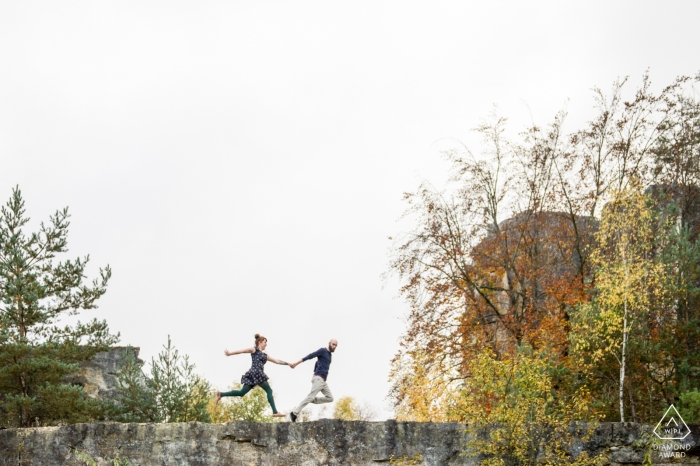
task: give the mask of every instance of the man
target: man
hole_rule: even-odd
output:
[[[310,393],[290,414],[290,418],[292,422],[296,422],[297,416],[306,405],[310,403],[319,404],[333,402],[333,397],[327,383],[326,383],[333,353],[337,347],[338,343],[336,339],[331,339],[328,344],[328,348],[321,348],[298,361],[289,365],[292,369],[303,362],[310,359],[318,358],[314,368],[314,374],[311,380],[312,384],[312,388]],[[315,397],[320,392],[322,392],[323,397]]]

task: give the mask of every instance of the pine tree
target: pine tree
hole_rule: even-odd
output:
[[[156,358],[151,358],[150,374],[143,374],[141,365],[136,362],[132,356],[128,356],[117,375],[119,387],[116,403],[117,419],[126,422],[188,422],[192,421],[211,422],[210,414],[207,407],[212,396],[210,383],[194,373],[195,365],[190,363],[188,355],[181,356],[168,335],[168,341]]]
[[[25,234],[23,229],[30,220],[25,214],[24,202],[20,190],[16,186],[9,201],[0,210],[0,420],[4,425],[15,426],[46,425],[58,422],[79,422],[102,417],[103,404],[86,396],[82,388],[65,382],[64,378],[78,369],[79,362],[91,359],[97,353],[105,350],[118,341],[118,335],[111,335],[106,322],[93,319],[89,322],[66,325],[60,319],[97,307],[95,303],[105,292],[111,273],[109,266],[99,270],[100,277],[88,285],[84,284],[85,270],[90,256],[56,263],[57,255],[67,252],[67,238],[69,223],[68,208],[57,211],[46,225],[42,222],[37,233]]]

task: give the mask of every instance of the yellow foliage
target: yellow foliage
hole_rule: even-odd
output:
[[[370,421],[377,415],[370,406],[366,404],[359,404],[353,397],[347,396],[343,397],[339,398],[335,404],[334,413],[333,417],[337,419],[348,420]]]
[[[454,411],[455,399],[460,395],[454,384],[447,380],[443,372],[426,364],[426,356],[420,352],[413,352],[409,358],[406,354],[402,359],[394,361],[390,378],[394,382],[393,396],[397,402],[395,406],[397,420],[402,421],[431,422],[459,422],[463,421]]]
[[[259,387],[255,387],[243,397],[225,397],[217,404],[213,397],[208,401],[207,410],[211,418],[211,423],[223,423],[246,420],[256,422],[273,422],[274,418],[269,413],[269,406],[265,392]],[[234,384],[230,389],[240,389],[241,384]]]
[[[594,465],[596,461],[582,454],[574,460],[566,450],[575,438],[581,435],[585,438],[593,433],[594,425],[576,424],[578,432],[574,433],[571,429],[573,422],[588,419],[589,394],[583,389],[566,399],[562,394],[555,395],[548,369],[548,360],[539,355],[520,351],[510,358],[499,360],[487,349],[470,363],[470,376],[466,380],[456,409],[468,424],[470,439],[467,446],[473,455],[484,455],[482,464],[491,466],[504,465],[532,465],[536,464],[553,465],[567,464]]]
[[[355,414],[357,410],[356,404],[355,400],[351,397],[347,397],[342,397],[336,402],[335,407],[334,414],[334,418],[338,419],[347,420],[356,420]]]
[[[619,331],[621,327],[621,319],[616,315],[625,304],[633,310],[646,308],[654,294],[665,292],[661,282],[664,275],[662,264],[650,260],[652,249],[655,245],[653,229],[656,225],[652,203],[652,199],[637,190],[632,189],[618,193],[612,204],[603,214],[597,237],[598,246],[591,257],[597,267],[596,286],[599,302],[604,305],[610,319],[610,329]]]
[[[624,420],[624,399],[619,386],[630,385],[626,368],[629,364],[631,344],[649,336],[649,321],[662,321],[661,314],[651,319],[650,309],[673,309],[671,301],[667,266],[659,259],[657,251],[667,239],[657,232],[668,230],[668,225],[662,224],[671,220],[657,215],[658,210],[652,197],[645,194],[636,185],[613,194],[613,199],[603,210],[596,238],[596,248],[590,256],[596,271],[594,300],[579,307],[572,322],[571,342],[572,366],[589,380],[599,380],[604,370],[607,380],[617,378],[618,399],[620,420]]]

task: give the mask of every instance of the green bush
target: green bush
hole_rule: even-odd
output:
[[[679,396],[679,402],[677,408],[684,421],[688,423],[696,424],[700,423],[700,392],[697,388],[691,391],[686,391]]]

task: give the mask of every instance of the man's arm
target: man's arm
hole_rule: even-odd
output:
[[[292,364],[289,365],[292,369],[306,360],[315,358],[319,356],[322,349],[319,349],[296,362]]]
[[[300,359],[300,360],[294,363],[290,364],[290,367],[293,369],[298,365],[302,363],[303,361],[304,363],[304,359]]]

